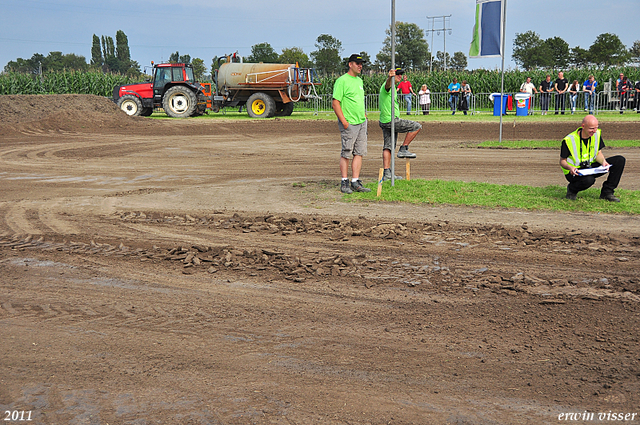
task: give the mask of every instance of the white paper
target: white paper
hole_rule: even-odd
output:
[[[592,168],[582,169],[578,170],[578,174],[583,176],[587,175],[600,174],[608,172],[611,165],[606,165],[608,166],[600,166],[596,168]]]

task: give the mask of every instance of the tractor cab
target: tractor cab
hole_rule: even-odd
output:
[[[194,83],[195,80],[192,66],[188,64],[176,63],[176,64],[169,63],[165,64],[159,64],[154,66],[154,73],[152,85],[153,87],[154,98],[158,99],[158,103],[168,88],[176,84],[190,83]]]

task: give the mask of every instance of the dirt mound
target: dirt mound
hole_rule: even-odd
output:
[[[135,125],[137,127],[145,124],[149,121],[136,117],[131,117],[122,112],[113,101],[108,98],[92,95],[67,94],[69,95],[12,95],[0,96],[0,129],[3,134],[25,133],[71,132],[98,131],[110,131],[115,128],[124,127]]]

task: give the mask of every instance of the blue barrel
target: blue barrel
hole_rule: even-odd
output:
[[[530,94],[526,93],[519,93],[514,96],[516,103],[516,116],[528,116],[528,111],[530,99]]]
[[[496,116],[500,116],[500,106],[502,106],[502,115],[506,114],[506,110],[508,95],[506,94],[503,95],[499,93],[494,93],[492,94],[493,98],[493,102],[494,104],[493,115]]]

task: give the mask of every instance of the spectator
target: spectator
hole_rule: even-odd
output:
[[[400,90],[404,97],[406,103],[407,115],[411,114],[412,95],[416,95],[412,88],[411,82],[407,78],[406,73],[403,76],[403,81],[398,84],[398,90]]]
[[[549,107],[550,100],[551,94],[554,90],[554,86],[551,80],[551,76],[546,74],[546,79],[541,82],[539,89],[541,93],[541,115],[546,115],[548,111]]]
[[[452,111],[452,115],[455,115],[456,107],[458,103],[461,86],[457,81],[457,78],[454,78],[452,83],[449,84],[448,89],[449,95],[450,93],[449,104]]]
[[[620,101],[620,114],[623,114],[624,110],[626,109],[629,98],[630,93],[633,88],[633,86],[630,80],[622,74],[620,74],[620,79],[616,82],[616,86],[618,93]]]
[[[535,86],[531,81],[531,77],[527,77],[526,82],[522,84],[520,88],[520,92],[529,94],[530,95],[529,102],[529,109],[531,110],[533,109],[534,97],[534,91],[537,95],[538,91],[535,87]],[[531,114],[531,112],[528,113]]]
[[[640,81],[637,81],[635,85],[635,102],[636,112],[639,113],[640,113]]]
[[[464,115],[467,115],[467,112],[470,108],[471,86],[463,79],[461,86],[461,93],[459,106],[459,110],[463,111]]]
[[[422,110],[423,115],[428,115],[429,113],[431,101],[430,98],[430,91],[427,86],[427,84],[423,84],[420,91],[418,92],[419,98],[419,103]]]
[[[571,115],[575,113],[578,94],[580,90],[580,85],[578,81],[579,80],[574,80],[572,84],[570,86],[568,90],[570,94],[571,111]]]
[[[555,108],[555,114],[557,115],[561,107],[561,114],[565,114],[565,109],[566,93],[568,86],[568,80],[564,76],[562,71],[558,72],[558,77],[555,81],[554,87],[556,91]]]
[[[583,83],[585,110],[588,114],[593,115],[594,111],[595,96],[597,84],[593,75],[590,75],[587,80]]]

